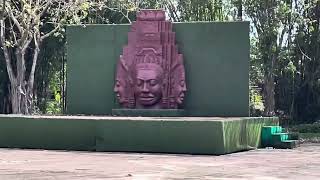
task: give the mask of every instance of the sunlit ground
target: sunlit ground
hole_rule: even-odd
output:
[[[169,154],[151,154],[129,153],[114,153],[92,152],[68,151],[28,150],[10,149],[0,149],[0,179],[12,179],[16,180],[25,179],[84,179],[104,179],[108,178],[113,179],[231,179],[316,179],[320,177],[320,144],[304,144],[295,149],[290,150],[260,149],[220,156],[181,155]]]

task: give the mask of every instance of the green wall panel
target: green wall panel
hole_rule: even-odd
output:
[[[249,26],[249,22],[200,22],[198,23],[175,23],[173,29],[176,33],[176,41],[185,61],[187,85],[188,90],[185,102],[184,107],[188,116],[249,116],[249,109]],[[68,43],[67,52],[68,69],[67,80],[67,112],[70,114],[111,114],[112,108],[118,108],[114,95],[113,90],[115,67],[116,62],[122,52],[122,48],[127,42],[127,34],[129,29],[129,25],[88,25],[86,26],[69,26],[67,29],[67,39]]]
[[[185,107],[190,115],[197,116],[249,116],[248,112],[249,80],[248,70],[249,66],[249,40],[248,23],[234,23],[181,23],[175,24],[174,28],[177,37],[176,40],[180,50],[184,56],[187,75],[186,74],[188,89],[188,93],[186,97]]]
[[[114,75],[114,71],[117,57],[119,57],[121,47],[124,42],[120,38],[116,38],[121,31],[125,34],[128,30],[128,26],[117,26],[117,31],[114,30],[115,26],[111,25],[106,28],[107,26],[99,25],[98,25],[84,27],[80,26],[69,26],[67,32],[68,41],[67,50],[67,97],[67,111],[71,114],[111,114],[111,111],[115,104],[115,97],[113,91]]]

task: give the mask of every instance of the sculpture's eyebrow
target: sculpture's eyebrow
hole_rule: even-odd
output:
[[[137,81],[139,81],[147,82],[151,79],[145,78],[137,78]]]

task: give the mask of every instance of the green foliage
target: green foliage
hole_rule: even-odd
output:
[[[122,0],[118,1],[114,0],[109,1],[103,0],[98,0],[96,1],[86,1],[82,2],[81,6],[73,15],[69,20],[68,24],[109,24],[130,23],[135,17],[135,13],[138,7],[134,2],[126,0]]]
[[[290,130],[294,132],[305,133],[320,133],[320,123],[315,123],[311,124],[302,124],[293,126],[289,129],[292,129]]]
[[[267,91],[275,91],[274,95],[269,93],[269,97],[264,92],[264,99],[266,104],[266,98],[274,97],[275,99],[275,109],[278,115],[283,115],[295,120],[312,121],[319,117],[320,103],[319,85],[318,81],[319,73],[317,69],[319,69],[319,21],[320,15],[319,11],[320,5],[320,1],[282,1],[278,0],[270,1],[261,1],[245,0],[243,2],[246,15],[248,15],[252,23],[253,31],[252,30],[253,39],[251,55],[250,80],[251,85],[256,86],[262,86],[263,92]],[[266,88],[271,85],[274,84],[274,87]],[[266,83],[271,80],[273,83]]]
[[[65,59],[65,39],[51,37],[44,42],[41,53],[39,57],[39,65],[37,69],[35,78],[37,83],[35,87],[37,92],[36,101],[36,105],[41,113],[46,113],[51,112],[49,113],[59,112],[59,113],[63,112],[64,104],[64,97],[59,98],[57,97],[63,95],[65,88],[65,68],[66,64]]]
[[[65,82],[63,81],[65,80],[61,79],[61,73],[65,73],[61,71],[54,71],[51,78],[50,79],[49,88],[51,95],[50,99],[46,102],[46,106],[45,113],[48,114],[62,114],[63,112],[63,108],[62,93],[63,89],[62,88],[62,84],[60,84]]]
[[[250,43],[251,43],[250,56],[250,85],[253,86],[261,86],[261,84],[263,84],[264,69],[264,65],[262,60],[261,53],[257,45],[257,41],[255,38],[251,38]]]
[[[57,101],[48,101],[46,105],[46,113],[44,114],[52,114],[50,115],[62,114],[61,103]]]
[[[261,116],[264,110],[264,106],[263,99],[261,93],[258,89],[255,89],[251,87],[250,90],[250,115],[253,116]]]
[[[223,12],[223,4],[222,0],[178,0],[177,3],[177,9],[180,15],[179,20],[180,21],[222,21],[226,19],[226,17],[224,13]]]
[[[310,1],[303,3],[299,1],[295,10],[297,15],[295,21],[295,27],[296,31],[292,36],[287,46],[286,54],[284,54],[282,60],[279,65],[277,72],[278,77],[277,84],[278,85],[276,97],[278,100],[278,109],[283,111],[293,119],[298,122],[312,122],[320,117],[320,88],[319,83],[320,71],[319,73],[320,65],[320,33],[319,29],[320,13],[320,1]]]

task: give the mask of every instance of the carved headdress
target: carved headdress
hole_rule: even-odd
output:
[[[158,108],[163,108],[167,109],[172,108],[177,108],[182,103],[185,91],[186,91],[184,65],[182,55],[178,53],[177,45],[175,45],[175,34],[172,30],[172,26],[171,22],[165,20],[165,12],[162,10],[142,10],[137,13],[137,21],[132,23],[130,32],[128,34],[128,44],[123,49],[123,55],[121,56],[117,66],[117,81],[118,89],[115,88],[119,103],[125,108],[136,108],[137,102],[137,94],[136,90],[138,85],[137,78],[138,71],[146,70],[141,75],[146,77],[141,79],[147,82],[152,79],[151,77],[153,73],[160,77],[161,81],[155,83],[161,83],[161,94],[161,98],[156,103],[160,106],[155,106]],[[150,92],[150,96],[146,97],[144,95],[138,96],[146,101],[153,98],[152,92]],[[155,85],[151,84],[150,89],[155,91]],[[142,106],[142,108],[148,108],[147,104],[146,106]],[[148,89],[146,89],[145,92],[141,92],[146,94]],[[118,92],[120,88],[123,92]],[[150,75],[151,79],[147,79]]]

